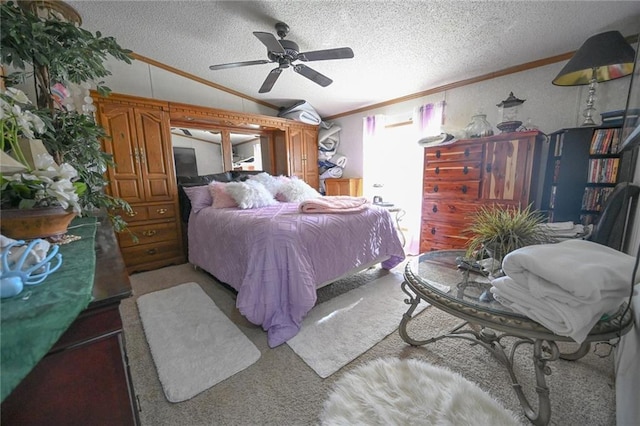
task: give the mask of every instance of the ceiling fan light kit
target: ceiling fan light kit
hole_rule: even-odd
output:
[[[252,33],[266,46],[268,60],[256,60],[213,65],[208,68],[212,70],[217,70],[270,63],[277,63],[278,67],[271,70],[260,88],[258,93],[266,93],[271,90],[283,70],[290,67],[297,73],[307,78],[320,86],[325,87],[331,84],[333,80],[306,65],[298,63],[294,64],[295,61],[302,61],[306,62],[326,60],[345,59],[353,58],[354,54],[351,48],[345,47],[305,52],[299,52],[299,46],[295,42],[285,39],[289,31],[289,25],[279,21],[275,26],[280,41],[272,33],[262,32],[256,32]]]

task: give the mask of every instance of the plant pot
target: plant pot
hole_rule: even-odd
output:
[[[41,207],[43,208],[23,209],[2,209],[0,212],[0,230],[3,236],[18,240],[24,240],[40,238],[60,237],[66,233],[69,224],[76,214],[65,210],[61,207]]]

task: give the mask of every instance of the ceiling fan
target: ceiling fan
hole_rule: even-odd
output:
[[[352,49],[348,47],[337,48],[304,52],[299,52],[299,47],[295,42],[285,39],[289,31],[289,25],[279,21],[275,26],[280,41],[272,33],[262,32],[252,32],[267,48],[267,55],[268,59],[212,65],[208,68],[215,70],[270,63],[278,63],[278,67],[271,70],[260,88],[258,93],[266,93],[271,90],[283,70],[291,66],[294,71],[298,73],[323,87],[330,85],[333,80],[305,65],[300,63],[294,64],[297,59],[304,62],[339,59],[346,59],[354,57]]]

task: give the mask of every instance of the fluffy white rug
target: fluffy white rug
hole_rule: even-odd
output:
[[[476,385],[458,374],[416,359],[404,359],[381,358],[361,366],[346,374],[336,382],[328,398],[325,402],[320,418],[323,426],[369,425],[431,425],[445,426],[484,425],[501,426],[521,425],[516,417]]]
[[[321,377],[326,378],[365,352],[398,328],[403,315],[409,307],[403,302],[408,296],[399,288],[403,280],[402,268],[395,268],[392,272],[365,285],[315,306],[304,319],[300,332],[286,343]],[[414,314],[419,313],[429,305],[421,303]]]
[[[144,330],[165,396],[171,402],[185,401],[253,364],[260,358],[260,351],[227,317],[201,288],[198,284],[191,282],[141,296],[137,302]]]

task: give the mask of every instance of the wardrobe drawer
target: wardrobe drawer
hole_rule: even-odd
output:
[[[147,244],[146,244],[123,248],[121,250],[127,267],[129,267],[159,261],[170,258],[179,257],[183,255],[178,241],[173,242],[169,241]]]
[[[433,147],[425,148],[425,165],[438,162],[457,161],[481,161],[483,156],[483,144],[473,144],[461,145],[456,144],[452,145],[439,147]]]
[[[471,161],[459,162],[452,162],[440,163],[436,162],[426,165],[423,171],[423,178],[431,180],[479,180],[481,176],[481,168],[482,166],[480,161]]]
[[[119,213],[126,222],[130,223],[150,220],[174,218],[176,216],[174,203],[169,204],[147,205],[131,205],[133,211],[129,213],[120,210]]]
[[[423,192],[425,196],[442,198],[443,197],[448,197],[457,199],[472,200],[477,200],[479,196],[480,181],[455,181],[451,182],[447,181],[424,181]]]
[[[129,226],[128,229],[139,239],[136,243],[133,239],[128,233],[123,233],[119,235],[119,243],[121,248],[163,241],[178,241],[178,234],[177,225],[175,221],[170,222],[146,224],[142,225]]]
[[[422,211],[422,218],[433,221],[454,222],[464,222],[469,223],[473,214],[481,207],[477,202],[472,203],[452,200],[444,200],[436,198],[428,198],[423,200]]]

